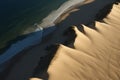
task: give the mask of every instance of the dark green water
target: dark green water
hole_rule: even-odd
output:
[[[37,22],[38,23],[40,23],[42,19],[46,17],[47,15],[48,17],[48,14],[54,10],[55,10],[59,7],[61,7],[59,6],[68,0],[3,0],[1,1],[0,2],[0,48],[6,47],[5,46],[9,43],[7,42],[16,38],[16,37],[21,35],[21,33],[22,33],[27,29],[31,27],[32,27],[33,24]]]

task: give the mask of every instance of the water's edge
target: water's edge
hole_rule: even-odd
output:
[[[65,12],[63,11],[65,11],[72,6],[78,4],[78,2],[83,2],[81,1],[77,0],[79,1],[75,1],[77,2],[73,4],[72,2],[72,5],[70,1],[66,2],[63,4],[62,4],[60,8],[58,8],[58,10],[54,11],[43,20],[42,24],[38,25],[38,28],[35,30],[36,31],[28,34],[27,35],[26,37],[22,39],[17,41],[18,42],[12,43],[11,44],[7,50],[0,55],[0,65],[1,65],[8,61],[13,57],[23,50],[29,47],[37,44],[41,42],[42,38],[43,37],[49,34],[54,31],[56,27],[54,23],[54,21],[58,18],[59,18],[60,15],[63,15],[61,14]],[[54,15],[53,17],[54,17],[54,19],[52,18],[53,20],[52,21],[48,19],[52,19],[50,17],[51,15]],[[60,13],[59,12],[59,10],[64,9],[62,8],[66,8],[60,12],[62,13]],[[4,69],[0,68],[0,72],[1,71]],[[54,14],[57,13],[58,13],[60,14],[55,14],[57,15],[56,16]],[[66,4],[69,4],[67,7]],[[48,22],[47,24],[45,23]]]

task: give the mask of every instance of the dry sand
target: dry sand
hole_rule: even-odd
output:
[[[34,78],[30,78],[30,80],[42,80],[44,79]]]
[[[104,19],[105,23],[97,22],[95,24],[96,30],[89,28],[88,27],[83,25],[85,34],[81,32],[76,28],[78,27],[74,27],[75,33],[76,31],[77,36],[75,40],[74,45],[75,49],[73,49],[63,45],[60,45],[58,50],[57,50],[56,54],[50,64],[48,70],[49,77],[48,80],[120,80],[120,35],[119,37],[120,31],[120,18],[119,14],[120,8],[120,4],[118,5],[114,5],[112,10],[110,14]]]
[[[95,17],[95,16],[99,11],[101,9],[106,5],[112,2],[113,0],[108,1],[106,0],[107,1],[101,0],[95,0],[95,1],[89,4],[86,4],[82,6],[78,7],[77,6],[78,11],[70,13],[69,16],[64,19],[60,23],[56,25],[57,27],[56,31],[55,31],[49,35],[45,38],[44,39],[42,43],[35,46],[31,48],[26,50],[25,53],[23,50],[22,54],[26,54],[21,58],[20,58],[12,68],[9,74],[6,79],[7,80],[26,80],[33,75],[34,70],[38,64],[40,60],[41,62],[40,57],[47,55],[50,52],[46,50],[46,46],[47,47],[53,44],[57,44],[61,43],[65,44],[63,43],[72,39],[68,38],[71,36],[64,36],[63,34],[67,28],[68,28],[72,25],[76,25],[79,26],[81,24],[88,24],[94,21]],[[76,52],[76,50],[74,50],[70,48],[66,47],[62,45],[61,44],[61,49],[68,48],[66,49],[74,51]],[[51,80],[54,75],[52,75],[50,74],[50,78]],[[52,73],[50,68],[52,67],[52,66],[49,68],[49,72]],[[66,53],[66,51],[62,51],[65,53]],[[77,51],[77,53],[78,55],[79,51]],[[69,52],[65,55],[67,56],[67,55]],[[57,80],[59,79],[55,79],[53,80]],[[65,80],[65,79],[61,79],[61,80]],[[68,79],[66,79],[66,80],[70,80]],[[75,54],[70,54],[73,55]],[[82,53],[84,53],[83,51]],[[57,71],[56,69],[55,71]],[[88,39],[89,41],[89,38]]]

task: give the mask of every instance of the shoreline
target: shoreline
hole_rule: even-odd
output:
[[[86,1],[82,1],[84,2],[80,2],[71,6],[62,13],[53,23],[55,23],[55,25],[57,25],[59,20],[61,20],[61,17],[63,17],[63,15],[68,13],[72,11],[74,9],[79,6],[81,6],[81,4],[84,5],[83,3]],[[24,51],[25,49],[25,51],[31,47],[33,47],[31,46],[29,47],[28,47],[19,52],[18,54]],[[10,46],[7,50],[4,51],[6,52],[8,49],[9,51]],[[43,28],[46,29],[50,27],[48,27]],[[19,41],[18,39],[16,43]],[[37,43],[40,44],[40,43],[41,42]],[[13,45],[13,43],[10,44]],[[3,56],[4,54],[4,53],[2,54]],[[14,55],[13,57],[15,57]],[[45,37],[45,36],[44,35],[44,37]],[[26,38],[27,38],[27,37],[26,36]],[[24,38],[23,37],[23,39],[24,39]],[[20,41],[21,41],[21,40],[20,39]],[[36,43],[36,45],[37,45],[37,44]],[[1,55],[0,54],[0,56],[1,56]],[[12,58],[11,57],[11,59],[12,59]]]
[[[83,3],[86,2],[86,0],[81,0],[81,1],[79,1],[80,2],[76,1],[77,2],[71,5],[70,5],[70,2],[72,2],[72,1],[68,1],[64,3],[58,9],[52,11],[52,12],[51,11],[49,15],[42,20],[41,24],[39,24],[39,26],[43,27],[43,28],[48,28],[48,27],[53,26],[56,24],[57,21],[58,20],[60,19],[61,16],[64,14],[68,13],[70,11],[78,6],[81,6],[81,4],[85,5]],[[65,6],[65,5],[69,4],[68,6]],[[62,12],[61,9],[64,9]],[[47,24],[44,23],[49,22]],[[64,8],[65,7],[65,9]],[[66,7],[68,7],[66,8]],[[51,21],[53,21],[51,22]],[[78,3],[77,3],[78,2]],[[54,15],[55,15],[55,16]],[[53,17],[54,16],[54,17]],[[49,19],[50,19],[50,20]],[[51,19],[52,19],[52,20]],[[51,20],[51,21],[50,21]]]
[[[71,6],[67,9],[52,23],[57,24],[61,22],[61,19],[63,20],[66,18],[72,13],[76,12],[77,11],[79,10],[78,7],[82,6],[83,5],[92,3],[94,0],[85,0],[83,1]],[[62,19],[64,17],[64,19]],[[67,15],[66,14],[67,14]],[[66,16],[65,15],[66,15]]]
[[[71,6],[67,9],[57,18],[58,19],[53,22],[53,24],[55,24],[54,26],[56,25],[59,20],[61,20],[61,18],[63,14],[65,14],[67,13],[78,6],[80,6],[83,2],[78,3]],[[4,55],[7,51],[9,51],[10,48],[11,48],[12,45],[17,44],[20,41],[24,40],[24,38],[22,40],[17,40],[15,43],[14,40],[13,41],[14,43],[11,43],[0,51],[1,51],[3,50],[3,53],[0,56]],[[46,26],[44,29],[50,28]],[[29,46],[23,49],[23,50],[30,47]],[[28,38],[29,36],[25,37]],[[39,30],[40,32],[41,30]],[[19,54],[20,52],[18,52]],[[58,20],[58,21],[57,20]],[[50,26],[51,27],[51,26]],[[42,37],[41,37],[42,38]],[[11,40],[12,41],[12,40]],[[40,43],[40,42],[39,42]]]
[[[44,29],[48,28],[52,26],[54,26],[59,23],[59,22],[63,16],[63,15],[68,13],[73,9],[79,6],[81,6],[81,4],[85,5],[83,3],[87,1],[82,1],[76,4],[72,5],[68,8],[61,14],[58,16],[60,17],[58,17],[53,21],[52,25],[47,26],[43,27]],[[5,47],[3,48],[1,48],[1,52],[3,52],[0,54],[5,54],[3,53],[6,52],[10,47],[11,46],[15,43],[17,43],[19,40],[20,39],[16,39],[20,37],[19,36],[14,39],[9,41],[10,43],[11,44],[7,43],[9,44]],[[28,34],[20,35],[22,36],[32,34],[30,33]],[[38,29],[37,27],[34,31],[34,32],[31,32],[33,33],[36,32],[37,28]],[[50,13],[46,18],[50,15],[52,14]],[[39,23],[38,25],[40,25]],[[67,2],[66,1],[66,3],[67,3]],[[63,4],[64,4],[64,3],[63,2]],[[61,6],[62,6],[62,5],[61,4]],[[58,7],[58,9],[59,9],[59,8]],[[29,31],[29,28],[28,29]],[[26,30],[25,29],[25,31],[26,31]],[[41,30],[39,30],[39,31],[40,31]],[[23,37],[23,39],[24,39],[24,38]],[[20,40],[20,41],[21,41],[22,40]],[[12,42],[14,43],[11,43]],[[0,55],[0,56],[1,56],[2,55]]]
[[[17,37],[22,35],[23,34],[24,36],[24,31],[28,30],[26,31],[29,31],[25,33],[35,32],[34,31],[35,29],[31,27],[33,27],[32,25],[37,22],[38,23],[44,18],[47,16],[48,16],[48,15],[51,11],[55,10],[61,6],[59,5],[61,5],[65,2],[66,2],[65,0],[57,1],[55,1],[55,5],[52,1],[53,1],[55,0],[49,1],[47,1],[47,2],[43,0],[42,1],[42,2],[40,1],[38,1],[38,2],[34,7],[30,6],[29,5],[29,10],[24,11],[23,9],[23,12],[25,13],[21,13],[20,16],[16,16],[18,17],[12,20],[14,22],[12,22],[7,26],[10,26],[10,31],[9,29],[7,30],[8,29],[4,29],[8,31],[3,32],[6,34],[1,35],[0,41],[1,41],[0,45],[1,44],[0,48],[4,48],[5,46],[9,45],[8,42],[16,38]],[[31,2],[29,3],[28,4],[28,5],[32,3]],[[42,3],[43,3],[46,5],[42,5]],[[20,5],[22,3],[21,1]],[[29,30],[26,29],[30,28],[29,29]],[[35,2],[36,2],[36,1],[32,1]],[[45,2],[47,3],[44,3]],[[50,6],[52,7],[49,7]]]

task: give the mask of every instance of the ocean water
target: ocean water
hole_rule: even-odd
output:
[[[47,27],[54,26],[54,24],[53,22],[67,9],[71,6],[83,1],[85,0],[33,0],[20,0],[22,1],[14,0],[3,0],[1,1],[0,2],[0,54],[4,52],[7,49],[5,48],[9,48],[14,41],[16,42],[16,39],[19,39],[24,38],[24,35],[31,33],[36,31],[36,27],[34,25],[35,23],[39,24],[40,27]],[[18,37],[22,35],[22,37],[18,38]]]
[[[72,6],[81,2],[85,0],[24,0],[3,0],[5,1],[0,1],[0,66],[3,66],[1,67],[0,68],[0,72],[1,72],[8,66],[4,66],[4,63],[8,62],[11,59],[20,52],[26,48],[34,45],[39,43],[42,39],[42,37],[47,35],[49,34],[56,29],[54,22],[57,18],[69,8]],[[36,22],[38,26],[36,28],[35,26]]]
[[[32,32],[34,29],[33,25],[35,24],[33,23],[41,23],[42,19],[44,18],[54,10],[55,10],[62,4],[68,0],[0,0],[0,48],[4,47],[9,43],[7,42],[16,38],[16,37],[21,35],[21,34],[25,32],[25,30],[29,28],[29,32]]]
[[[24,50],[24,49],[39,43],[42,39],[42,37],[47,35],[54,31],[56,28],[54,21],[64,12],[70,7],[74,5],[79,3],[80,2],[85,1],[83,0],[44,0],[26,1],[18,1],[14,0],[10,1],[11,0],[7,0],[5,1],[1,1],[0,6],[1,13],[0,14],[0,47],[5,47],[5,50],[3,49],[1,49],[0,58],[0,66],[2,66],[3,66],[3,64],[7,62],[11,59],[21,51]],[[0,73],[5,67],[5,66],[2,68],[0,67]],[[37,27],[33,26],[37,23],[38,26]],[[9,47],[6,48],[6,46],[7,46]],[[21,37],[18,36],[22,35],[21,36]]]

